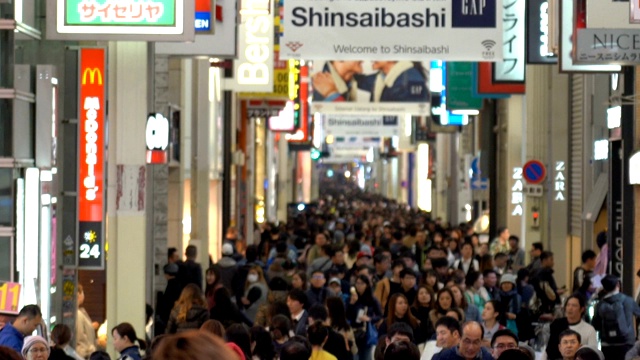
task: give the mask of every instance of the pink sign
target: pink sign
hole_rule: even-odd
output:
[[[0,283],[0,313],[18,314],[19,310],[18,308],[19,302],[20,291],[21,285],[18,283],[8,282]]]

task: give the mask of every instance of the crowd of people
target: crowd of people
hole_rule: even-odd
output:
[[[450,227],[426,213],[344,185],[338,188],[324,187],[321,200],[292,215],[285,224],[266,224],[249,240],[239,238],[237,231],[229,230],[222,244],[222,259],[211,261],[206,271],[196,262],[197,248],[188,246],[184,262],[176,249],[169,249],[164,272],[168,285],[155,306],[153,335],[142,341],[131,324],[122,323],[110,329],[114,347],[122,359],[359,360],[536,359],[536,353],[549,360],[640,359],[640,343],[636,343],[635,317],[640,316],[638,301],[620,292],[620,280],[606,273],[606,236],[598,236],[599,254],[589,249],[582,254],[582,265],[575,270],[571,290],[557,286],[554,275],[554,255],[540,243],[531,244],[529,262],[518,237],[501,227],[492,241],[482,242],[469,223]],[[90,318],[79,316],[74,351],[72,333],[66,325],[56,325],[49,339],[31,335],[41,320],[40,310],[34,305],[25,306],[15,321],[0,330],[0,359],[108,359],[95,339]],[[586,313],[590,305],[595,309],[592,316]]]

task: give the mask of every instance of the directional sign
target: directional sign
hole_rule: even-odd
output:
[[[543,182],[546,176],[546,169],[543,163],[537,160],[529,160],[523,167],[523,176],[526,181],[530,184],[539,184]]]
[[[471,181],[471,189],[474,190],[485,190],[487,189],[489,184],[489,180],[486,178],[473,178]]]

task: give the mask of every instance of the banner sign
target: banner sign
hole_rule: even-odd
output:
[[[313,102],[312,111],[326,113],[356,113],[361,114],[410,113],[416,115],[424,115],[428,113],[430,92],[428,86],[429,62],[393,61],[314,61],[311,79],[313,90]]]
[[[577,44],[576,63],[587,64],[600,64],[635,65],[640,63],[640,28],[636,29],[578,29]]]
[[[526,14],[526,0],[503,0],[503,45],[503,61],[494,62],[494,80],[501,82],[525,82],[525,69],[526,65],[525,58],[525,46],[526,42],[525,33],[526,26],[525,22]]]
[[[355,136],[390,137],[400,135],[400,116],[378,115],[327,115],[323,120],[324,130],[326,135],[333,135],[334,137],[351,136]]]
[[[550,33],[549,12],[549,0],[528,0],[526,3],[527,35],[527,44],[526,49],[527,59],[527,63],[534,64],[553,64],[557,63],[557,56],[549,52]]]
[[[193,41],[195,32],[194,21],[195,8],[194,1],[176,0],[62,0],[58,1],[47,1],[47,35],[48,39],[65,40],[96,40]]]
[[[19,307],[19,301],[21,290],[21,286],[19,283],[9,282],[0,282],[0,313],[7,314],[13,314],[17,315],[20,311]]]
[[[617,65],[582,65],[574,63],[574,43],[578,29],[586,28],[586,17],[585,0],[561,0],[561,15],[560,48],[559,62],[561,72],[576,72],[580,73],[595,72],[619,72],[622,68]],[[609,13],[608,11],[603,13]]]
[[[478,110],[482,108],[483,101],[482,98],[477,98],[473,97],[473,92],[472,88],[473,82],[472,77],[473,73],[472,69],[473,63],[469,62],[446,62],[446,109],[449,110]]]
[[[79,244],[79,267],[84,268],[102,269],[104,265],[104,257],[101,252],[104,242],[103,220],[104,212],[105,168],[105,119],[106,105],[105,96],[107,75],[105,70],[106,52],[105,48],[82,48],[79,52],[79,108],[78,189],[78,222],[80,239]]]
[[[248,3],[250,7],[241,10],[241,23],[238,27],[238,58],[234,63],[234,73],[235,81],[234,90],[246,92],[272,92],[274,84],[273,79],[274,57],[274,17],[272,13],[273,5],[269,0],[256,0]]]
[[[360,60],[365,59],[422,61],[432,59],[451,61],[497,61],[502,59],[502,23],[502,8],[500,0],[460,0],[452,1],[430,0],[399,1],[391,0],[365,1],[339,0],[287,0],[283,17],[284,31],[281,50],[281,58],[311,59]]]

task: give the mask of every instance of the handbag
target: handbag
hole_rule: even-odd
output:
[[[367,345],[372,346],[377,345],[378,341],[378,331],[374,325],[370,322],[367,322],[366,329],[366,333]]]

